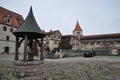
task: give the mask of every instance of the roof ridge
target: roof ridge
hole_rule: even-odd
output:
[[[55,31],[44,32],[47,34],[52,34],[58,31],[61,32],[58,30],[53,30]]]
[[[82,37],[82,39],[91,38],[101,38],[105,37],[103,38],[114,37],[120,37],[120,33],[114,33],[112,34],[104,34],[92,35],[87,35]]]
[[[8,9],[4,8],[0,6],[0,8],[10,12],[15,14],[18,15],[23,16],[20,14],[15,12]]]
[[[84,35],[87,36],[96,36],[107,35],[118,35],[119,34],[120,36],[120,33],[111,33],[109,34],[101,34],[89,35]]]

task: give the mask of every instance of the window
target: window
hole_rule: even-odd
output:
[[[117,44],[120,44],[120,41],[117,41]]]
[[[11,16],[9,14],[5,16],[4,19],[6,23],[6,24],[10,24],[11,26],[12,21]]]
[[[50,35],[48,35],[48,38],[50,38]]]
[[[9,47],[7,46],[5,47],[3,48],[5,48],[4,51],[5,53],[9,53]]]
[[[5,26],[3,26],[3,31],[7,31],[7,27]]]
[[[10,18],[9,19],[8,17],[7,22],[10,23]]]
[[[54,33],[54,38],[56,38],[56,35]]]
[[[54,44],[57,45],[57,41],[55,41]]]
[[[13,32],[13,28],[10,28],[10,32]]]
[[[6,36],[6,40],[9,41],[9,36]]]
[[[49,44],[49,41],[46,41],[46,44]]]
[[[77,34],[80,34],[80,32],[77,32]]]
[[[58,36],[58,39],[60,39],[60,36]]]
[[[94,44],[93,42],[88,44],[91,46],[95,45]]]
[[[96,45],[100,45],[100,42],[97,42]]]

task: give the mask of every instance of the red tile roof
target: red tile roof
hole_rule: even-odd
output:
[[[77,21],[74,31],[82,31],[82,30],[78,22],[79,21]]]
[[[82,39],[91,39],[104,38],[109,38],[120,37],[120,33],[116,33],[112,34],[106,34],[96,35],[92,35],[82,36],[81,40]]]
[[[8,15],[9,14],[11,16],[12,20],[11,26],[18,28],[24,21],[23,17],[21,17],[23,16],[19,14],[11,11],[2,7],[0,7],[0,23],[2,24],[9,25],[5,23],[7,22],[4,20],[4,17]]]

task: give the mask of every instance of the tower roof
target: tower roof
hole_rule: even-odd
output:
[[[82,30],[78,22],[78,20],[75,27],[76,28],[72,31],[82,31]]]
[[[31,7],[28,15],[25,20],[25,22],[12,34],[15,34],[17,36],[24,37],[25,34],[29,35],[31,37],[35,38],[39,38],[43,36],[45,36],[45,35],[40,28],[37,23],[35,19],[33,14],[32,7]]]

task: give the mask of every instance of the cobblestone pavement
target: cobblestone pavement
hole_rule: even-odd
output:
[[[120,80],[120,57],[112,56],[105,57],[99,56],[94,57],[90,58],[79,57],[71,58],[57,59],[49,60],[51,59],[46,59],[44,63],[45,64],[41,64],[41,75],[37,76],[27,77],[21,78],[23,77],[16,77],[12,74],[13,72],[14,67],[13,64],[13,59],[15,59],[11,56],[0,56],[0,80]]]

